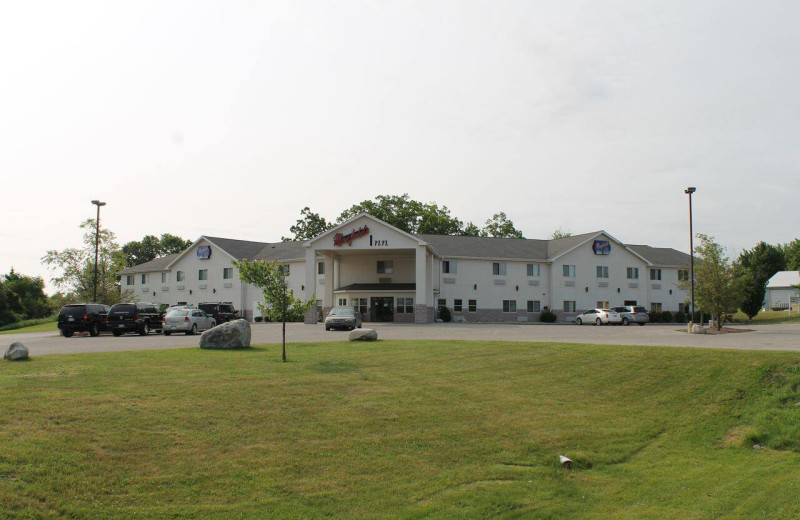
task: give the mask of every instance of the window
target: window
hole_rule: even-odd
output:
[[[562,266],[563,276],[566,277],[575,277],[576,275],[576,270],[575,265],[564,265]]]
[[[165,273],[161,273],[161,283],[163,284],[168,283],[168,273],[164,272]]]
[[[651,269],[650,272],[650,280],[661,280],[662,278],[662,270],[660,269]]]
[[[147,282],[148,275],[146,274],[141,274],[141,282],[142,284],[146,284]]]
[[[413,298],[397,298],[397,307],[396,312],[400,314],[413,314],[414,311],[413,306]]]
[[[564,301],[563,302],[563,308],[564,312],[576,312],[576,301],[572,300],[566,300]]]
[[[354,304],[355,302],[354,308],[355,306],[356,310],[362,314],[366,314],[368,310],[367,303],[367,299],[365,298],[359,298],[355,300]]]
[[[627,278],[633,280],[638,279],[639,277],[639,272],[638,268],[634,267],[628,267],[627,270]]]
[[[689,270],[682,269],[678,269],[678,280],[681,281],[688,281],[690,272]]]
[[[477,300],[468,300],[468,311],[471,312],[476,312],[477,310]]]
[[[323,300],[316,300],[316,306],[317,312],[320,312],[322,310],[323,306]]]
[[[541,310],[541,302],[537,300],[533,301],[528,300],[530,301],[527,301],[527,312],[540,312]]]
[[[280,272],[285,276],[289,276],[290,274],[290,265],[288,264],[283,264],[279,266],[279,268]]]
[[[661,312],[662,310],[662,303],[658,302],[651,302],[651,312]]]
[[[527,264],[527,276],[540,276],[540,265],[536,264]]]
[[[233,277],[233,270],[232,266],[227,268],[223,268],[223,279],[232,279]]]
[[[135,276],[133,275],[127,275],[126,278],[126,285],[134,285],[134,280]]]
[[[497,275],[502,276],[506,275],[506,264],[504,263],[500,263],[496,262],[492,264],[493,274],[493,275]]]
[[[185,277],[185,275],[183,271],[177,271],[176,274],[176,279],[179,283],[180,282],[184,281]]]
[[[339,298],[338,301],[338,306],[346,306],[347,304],[347,298]]]
[[[386,260],[384,261],[377,261],[377,272],[380,274],[393,274],[393,260]]]
[[[318,275],[324,275],[325,273],[325,263],[323,262],[318,262]]]
[[[457,312],[462,312],[462,300],[460,299],[455,299],[454,302],[454,311]]]
[[[438,309],[440,309],[447,306],[447,300],[445,299],[438,299],[437,304]]]
[[[685,303],[679,303],[678,306],[678,312],[682,313],[686,313],[687,312],[686,305]]]
[[[503,300],[503,312],[516,312],[516,301],[514,300]]]
[[[456,274],[457,272],[457,262],[453,261],[442,261],[442,272],[446,274]]]
[[[608,266],[597,266],[597,278],[609,278],[609,273]]]
[[[610,307],[610,303],[607,301],[599,301],[595,302],[597,303],[596,307],[602,309],[609,309]]]
[[[202,270],[198,270],[198,280],[202,281],[208,279],[208,270],[206,269],[200,269]]]

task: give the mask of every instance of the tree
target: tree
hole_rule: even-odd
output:
[[[175,235],[164,233],[160,238],[153,235],[146,235],[139,241],[132,241],[123,245],[121,249],[125,259],[125,265],[129,267],[141,264],[162,256],[182,252],[192,245],[192,241],[183,239]]]
[[[784,268],[787,270],[796,271],[800,271],[800,238],[796,238],[791,242],[783,245],[782,247],[785,263]]]
[[[69,301],[91,301],[93,297],[94,281],[95,219],[88,219],[79,225],[83,232],[83,246],[79,248],[68,248],[61,251],[55,250],[48,250],[41,261],[54,275],[51,279],[56,287],[65,291]],[[98,286],[98,302],[112,305],[130,297],[127,292],[121,292],[119,282],[120,272],[125,266],[125,258],[116,242],[114,233],[101,227],[99,233]]]
[[[734,265],[734,270],[738,287],[742,297],[741,304],[742,311],[751,319],[758,313],[763,304],[767,283],[774,274],[785,269],[785,259],[783,251],[780,247],[773,246],[762,241],[751,250],[746,250],[741,253]]]
[[[557,228],[553,233],[552,232],[551,239],[558,239],[565,238],[573,236],[573,233],[567,230],[562,230],[561,228]]]
[[[483,230],[486,236],[502,238],[524,238],[523,233],[515,228],[513,222],[509,220],[504,212],[496,213],[491,219],[487,220]]]
[[[261,289],[263,293],[264,301],[259,303],[259,307],[264,315],[274,321],[282,321],[283,325],[282,335],[283,339],[282,360],[286,362],[286,350],[285,346],[286,336],[286,323],[287,315],[304,316],[309,309],[316,303],[314,298],[304,302],[295,298],[293,292],[287,288],[287,271],[278,261],[252,260],[244,260],[232,262],[239,270],[239,276],[242,281],[253,285]]]
[[[485,234],[478,226],[471,222],[468,222],[464,227],[458,234],[462,236],[470,236],[475,237],[486,236]]]
[[[309,240],[334,227],[333,223],[329,223],[317,213],[312,213],[309,207],[305,207],[301,212],[301,218],[296,221],[296,224],[290,227],[290,232],[294,234],[294,237],[282,237],[282,241],[305,240]]]
[[[22,319],[35,319],[47,317],[52,313],[48,303],[48,298],[44,292],[44,281],[39,277],[32,277],[19,274],[12,269],[8,274],[3,276],[3,288],[7,295],[7,301],[10,310]]]
[[[724,248],[715,242],[713,238],[703,234],[696,234],[700,243],[694,248],[698,259],[695,265],[695,297],[700,308],[712,314],[719,330],[721,330],[723,317],[726,313],[735,312],[740,301],[736,286],[734,269],[725,254]]]

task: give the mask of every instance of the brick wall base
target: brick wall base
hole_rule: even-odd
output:
[[[414,323],[422,324],[425,323],[430,323],[434,322],[434,308],[430,306],[415,304],[414,307]]]

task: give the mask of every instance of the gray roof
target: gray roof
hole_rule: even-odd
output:
[[[178,257],[180,253],[173,254],[151,260],[135,266],[127,267],[120,272],[122,274],[128,274],[142,272],[149,272],[162,270],[166,270],[167,266]]]
[[[246,259],[252,259],[268,244],[263,242],[240,240],[206,236],[205,238],[218,246],[237,260]]]
[[[279,261],[295,259],[305,259],[305,241],[292,241],[288,242],[266,243],[263,247],[252,259],[267,260],[279,260]]]
[[[420,234],[416,236],[429,244],[437,254],[443,257],[499,258],[509,258],[546,261],[548,255],[547,240],[505,238],[434,235]]]
[[[655,266],[685,267],[689,267],[691,262],[691,255],[671,248],[660,248],[643,245],[631,245],[626,246],[641,256],[645,258]]]
[[[581,244],[581,243],[602,232],[603,231],[596,231],[594,232],[586,233],[558,239],[548,240],[548,258],[552,258],[569,250]]]

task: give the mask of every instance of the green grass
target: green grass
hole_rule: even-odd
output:
[[[31,332],[56,331],[57,330],[57,316],[53,316],[48,318],[26,320],[0,327],[0,334],[13,334]]]
[[[236,351],[175,350],[45,356],[24,363],[0,363],[0,518],[186,519],[337,518],[551,518],[625,519],[798,518],[800,514],[800,393],[800,354],[787,352],[733,351],[673,348],[432,341],[383,341],[372,344],[325,343],[288,346],[290,362],[280,363],[279,345]],[[570,472],[558,467],[559,453],[574,458],[578,467]]]
[[[739,311],[733,315],[734,319],[741,322],[746,322],[756,324],[789,323],[800,323],[800,314],[794,310],[790,316],[786,311],[761,311],[754,317],[752,321],[749,321],[747,316],[743,312]]]

